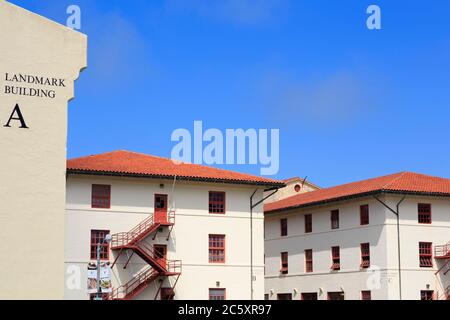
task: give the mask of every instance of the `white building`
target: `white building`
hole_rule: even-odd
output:
[[[197,165],[176,163],[171,160],[127,151],[117,151],[109,153],[69,160],[67,167],[67,194],[65,228],[65,261],[67,273],[66,299],[88,299],[85,282],[88,263],[96,261],[95,245],[109,233],[113,235],[113,241],[102,250],[101,258],[112,263],[113,298],[118,299],[210,299],[263,299],[264,290],[263,239],[263,207],[261,203],[264,190],[284,186],[282,182],[264,178]],[[81,270],[82,286],[71,286],[72,270]],[[251,211],[251,202],[255,207]]]
[[[277,192],[274,193],[270,191],[265,192],[265,196],[268,198],[264,201],[265,204],[281,200],[295,195],[313,191],[321,189],[317,185],[307,180],[307,177],[304,178],[294,177],[287,179],[283,180],[286,186],[278,189]]]
[[[450,180],[413,173],[405,172],[301,194],[265,205],[265,299],[412,299],[448,299],[450,282]],[[399,224],[397,225],[397,213],[399,213]],[[398,248],[400,242],[400,255]]]

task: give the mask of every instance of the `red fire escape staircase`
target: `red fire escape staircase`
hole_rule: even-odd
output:
[[[435,274],[436,276],[441,272],[443,272],[443,275],[447,275],[450,271],[450,242],[449,242],[445,245],[435,246],[435,250],[434,255],[435,259],[436,259],[443,262],[442,265]],[[444,291],[444,296],[446,300],[450,300],[450,285],[448,285],[446,289]]]
[[[169,227],[168,241],[175,222],[175,211],[170,211],[164,219],[159,218],[155,222],[153,214],[138,225],[128,232],[124,232],[112,235],[111,250],[120,250],[112,265],[113,268],[119,257],[124,250],[131,250],[132,252],[124,266],[126,268],[134,253],[150,265],[136,275],[127,283],[113,290],[109,297],[112,300],[130,300],[139,294],[153,282],[160,277],[176,276],[176,280],[172,288],[173,291],[181,273],[182,265],[180,260],[168,260],[160,253],[156,251],[150,246],[143,242],[147,237],[154,233],[153,239],[155,239],[157,231],[162,227]],[[154,299],[158,297],[163,282],[162,280]]]

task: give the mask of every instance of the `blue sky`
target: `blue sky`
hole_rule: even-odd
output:
[[[79,5],[82,12],[82,32],[89,36],[89,65],[76,84],[76,98],[69,105],[68,156],[74,157],[120,149],[125,149],[169,157],[174,143],[169,140],[174,129],[181,128],[192,129],[194,120],[202,120],[205,128],[269,128],[280,128],[280,170],[277,177],[305,176],[324,187],[405,170],[450,177],[450,0],[423,1],[305,0],[191,0],[75,1],[15,0],[11,2],[62,23],[67,20],[66,7],[71,4]],[[380,5],[382,12],[382,30],[372,31],[366,28],[366,8],[371,4]],[[259,166],[221,166],[233,170],[258,174]]]

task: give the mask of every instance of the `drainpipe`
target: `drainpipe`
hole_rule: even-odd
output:
[[[266,189],[263,191],[273,191],[273,192],[259,201],[254,204],[253,203],[253,198],[259,189],[257,188],[250,197],[250,280],[251,296],[251,300],[253,300],[254,292],[253,279],[254,275],[253,270],[253,209],[260,204],[277,192],[280,189],[276,188]]]
[[[402,300],[402,284],[401,263],[401,257],[400,238],[400,229],[399,212],[399,208],[402,202],[405,200],[406,196],[402,196],[404,197],[398,202],[396,206],[396,210],[395,210],[390,207],[376,196],[374,195],[373,197],[384,206],[392,212],[396,216],[397,226],[397,235],[398,255],[398,265],[399,285],[399,299]]]

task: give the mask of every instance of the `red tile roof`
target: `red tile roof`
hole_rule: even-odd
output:
[[[172,178],[177,176],[177,179],[241,184],[269,186],[267,187],[284,186],[282,181],[246,174],[200,165],[172,161],[171,159],[158,157],[139,153],[121,150],[107,153],[72,159],[67,161],[67,169],[68,173],[77,174],[102,174],[118,176],[136,176],[154,178]]]
[[[267,213],[295,208],[299,207],[308,206],[329,202],[341,200],[351,197],[362,196],[373,193],[378,192],[408,193],[434,195],[450,195],[450,179],[436,177],[409,172],[399,173],[342,185],[337,186],[296,195],[279,201],[267,204],[263,207],[266,214]]]

